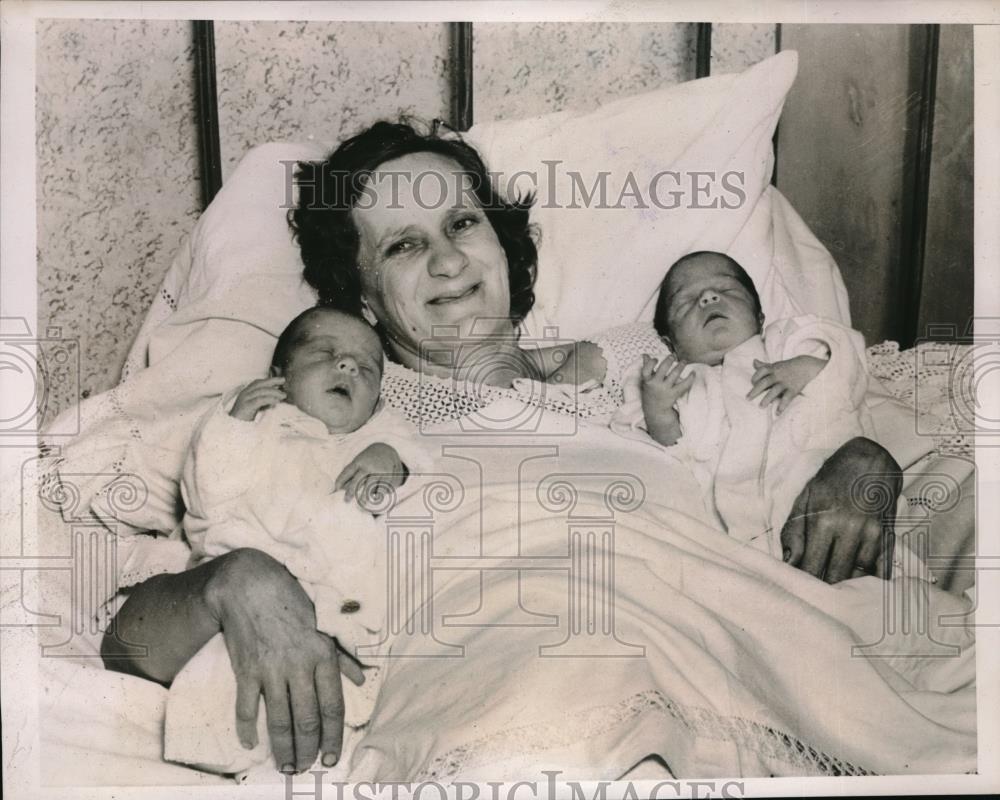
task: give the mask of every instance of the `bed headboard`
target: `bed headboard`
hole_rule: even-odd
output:
[[[39,326],[61,326],[80,338],[82,365],[79,392],[96,393],[114,386],[131,339],[182,237],[246,149],[265,140],[342,139],[374,117],[403,112],[444,120],[460,131],[477,122],[601,104],[616,97],[714,73],[738,71],[782,48],[799,50],[799,72],[777,132],[775,182],[835,257],[847,283],[855,323],[871,344],[889,338],[908,344],[934,324],[940,337],[963,333],[972,312],[972,26],[585,22],[487,23],[420,23],[48,19],[37,24]],[[79,396],[50,397],[53,413],[78,400]]]
[[[961,335],[972,315],[971,26],[948,26],[942,55],[940,25],[892,26],[787,26],[775,25],[775,49],[802,48],[806,57],[779,131],[786,132],[781,148],[775,134],[776,166],[773,182],[785,192],[838,260],[851,296],[854,322],[871,343],[891,338],[907,348],[928,334],[948,337],[948,323]],[[221,185],[213,22],[194,22],[203,197],[206,205]],[[467,131],[474,121],[473,22],[453,22],[447,24],[451,57],[449,125],[457,131]],[[694,24],[694,78],[709,76],[712,65],[712,23]],[[893,180],[888,183],[876,170],[875,181],[865,181],[863,171],[850,171],[859,159],[878,157]],[[839,138],[816,145],[816,117],[830,131],[829,120],[846,115],[849,124],[832,125]],[[966,171],[970,180],[964,184],[932,163],[943,152],[960,163],[944,169]],[[879,66],[843,57],[845,42],[849,50],[878,51]],[[858,180],[861,197],[846,197],[834,190],[845,177]],[[857,203],[863,204],[863,220],[838,210]],[[948,74],[938,99],[939,61],[944,57]],[[949,116],[938,128],[939,143],[935,149],[935,123],[940,108]],[[949,224],[928,226],[932,212],[948,218]],[[880,98],[890,104],[871,115]],[[879,149],[870,153],[873,140]],[[817,106],[828,111],[817,115]]]

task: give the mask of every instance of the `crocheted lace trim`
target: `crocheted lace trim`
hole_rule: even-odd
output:
[[[722,716],[709,709],[690,707],[674,702],[657,689],[632,694],[617,704],[591,707],[562,718],[556,723],[540,723],[506,729],[455,748],[432,760],[418,775],[417,780],[446,780],[469,775],[469,770],[477,766],[497,763],[571,745],[583,739],[592,739],[622,726],[632,724],[641,716],[652,714],[668,717],[688,729],[693,740],[699,738],[731,742],[747,753],[753,753],[771,774],[782,775],[852,776],[875,774],[864,768],[815,749],[790,734],[744,718]]]
[[[879,380],[892,396],[914,407],[917,430],[933,439],[937,452],[973,458],[974,438],[976,407],[975,384],[972,378],[972,350],[971,346],[945,342],[927,342],[901,352],[898,343],[887,341],[867,349],[869,373]]]
[[[401,412],[414,424],[420,427],[452,422],[483,409],[498,399],[514,399],[549,410],[596,422],[609,418],[623,402],[622,371],[644,353],[663,355],[668,351],[649,325],[631,324],[612,329],[592,340],[601,350],[607,362],[607,373],[602,386],[575,394],[534,383],[531,391],[497,387],[474,381],[463,381],[419,373],[394,363],[387,363],[382,386],[382,395],[387,404]]]
[[[531,394],[517,390],[420,374],[394,363],[387,364],[382,390],[386,402],[418,426],[431,426],[454,421],[484,408],[498,399],[509,398],[594,422],[607,420],[623,402],[622,376],[625,370],[645,353],[661,358],[669,352],[649,324],[635,323],[614,328],[592,340],[601,350],[607,362],[607,371],[603,386],[568,398],[564,392],[548,391],[537,385]],[[937,452],[972,457],[975,399],[971,371],[962,368],[969,359],[969,347],[952,343],[922,343],[916,348],[900,352],[896,342],[884,342],[867,349],[868,369],[893,397],[915,407],[915,423],[920,432],[932,438]]]

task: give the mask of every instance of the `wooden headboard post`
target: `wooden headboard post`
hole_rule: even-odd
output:
[[[216,76],[214,25],[212,20],[197,20],[193,22],[195,48],[200,165],[203,209],[207,207],[222,186],[221,154]]]
[[[711,55],[712,23],[696,23],[696,29],[695,74],[696,78],[709,77],[711,70]]]
[[[911,50],[911,57],[917,58],[920,65],[919,105],[911,192],[909,214],[904,220],[901,238],[901,266],[899,281],[900,314],[896,338],[903,349],[913,346],[919,334],[919,320],[924,273],[930,187],[940,25],[928,24],[914,27],[915,38],[919,41]]]
[[[460,132],[468,131],[473,124],[473,31],[471,22],[454,22],[449,24],[451,29],[450,34],[452,58],[452,110],[453,128]]]

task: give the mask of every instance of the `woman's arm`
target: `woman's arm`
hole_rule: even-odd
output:
[[[856,437],[843,445],[827,460],[798,496],[781,533],[785,561],[833,584],[850,577],[857,571],[888,579],[891,572],[894,537],[893,524],[897,500],[902,487],[902,470],[886,449],[865,437]]]
[[[222,630],[237,680],[236,729],[245,747],[255,746],[259,698],[263,692],[267,708],[267,725],[275,760],[284,773],[309,769],[320,750],[324,766],[332,766],[339,759],[342,742],[344,709],[340,669],[358,684],[363,681],[359,666],[349,659],[339,660],[335,640],[317,631],[314,607],[296,579],[278,562],[258,550],[238,549],[183,573],[158,576],[135,587],[117,615],[101,647],[106,667],[167,683],[214,634]],[[137,646],[144,649],[143,655],[133,655]]]
[[[603,381],[607,371],[607,362],[599,346],[588,340],[533,349],[528,349],[524,351],[538,373],[539,379],[548,382],[560,382],[569,385],[575,385],[585,383],[590,380]]]
[[[180,670],[210,638],[221,630],[220,620],[209,604],[206,598],[220,571],[234,558],[234,554],[228,554],[181,573],[157,575],[134,587],[105,634],[101,648],[101,655],[108,669],[135,675],[168,685]]]

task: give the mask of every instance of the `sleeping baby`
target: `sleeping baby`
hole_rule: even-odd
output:
[[[827,458],[849,439],[863,435],[867,381],[863,338],[858,333],[833,322],[809,316],[781,320],[764,327],[759,296],[748,274],[732,258],[720,253],[700,251],[683,257],[668,270],[658,297],[654,326],[675,355],[658,363],[648,355],[630,369],[625,380],[625,404],[616,414],[611,428],[630,436],[643,428],[652,439],[689,463],[703,489],[709,514],[733,537],[782,559],[781,530],[797,496]]]
[[[411,468],[425,468],[427,458],[417,445],[416,431],[379,401],[384,356],[379,337],[364,320],[329,308],[315,307],[296,317],[280,336],[272,359],[271,374],[229,394],[199,425],[184,471],[182,491],[187,505],[184,527],[196,561],[248,546],[270,554],[298,578],[315,605],[317,628],[336,638],[345,651],[380,642],[385,616],[385,536],[374,519],[357,501],[376,492],[403,485]],[[221,634],[208,643],[175,679],[169,695],[165,736],[165,757],[222,772],[238,772],[267,757],[266,749],[252,755],[241,749],[234,728],[235,680]],[[373,703],[374,678],[370,669],[364,690],[345,684],[346,723],[358,728],[366,722]]]

